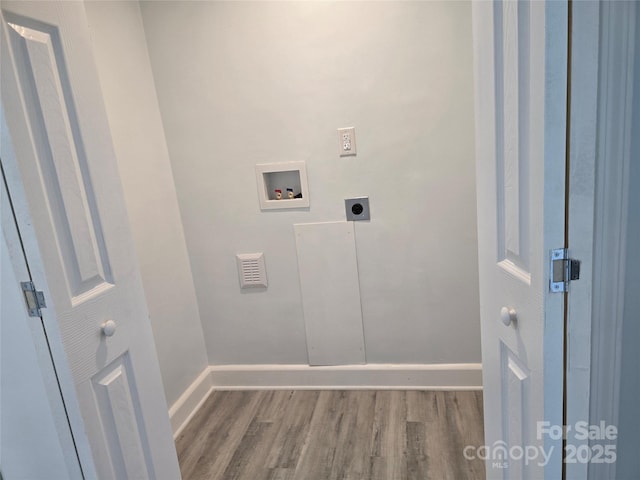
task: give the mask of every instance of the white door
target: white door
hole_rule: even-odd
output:
[[[32,223],[42,260],[49,308],[43,310],[44,325],[54,322],[59,327],[98,478],[136,479],[151,478],[176,479],[180,476],[154,344],[99,84],[83,4],[79,2],[13,2],[2,0],[1,99],[7,119],[8,132],[15,154],[2,144],[1,156],[8,176],[23,185],[30,219],[18,217],[18,222]],[[13,185],[9,182],[10,195],[14,196]]]
[[[567,82],[568,18],[567,1],[495,2],[473,2],[474,56],[476,96],[476,126],[479,264],[486,449],[479,453],[486,458],[487,478],[532,479],[561,479],[562,459],[561,435],[563,396],[563,342],[564,294],[550,293],[549,278],[550,249],[564,247],[565,169]]]

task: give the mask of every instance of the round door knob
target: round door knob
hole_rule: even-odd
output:
[[[516,322],[517,318],[517,313],[515,309],[510,309],[507,307],[502,307],[500,314],[502,323],[506,326],[508,326],[513,323]]]
[[[105,336],[110,337],[114,335],[116,328],[116,323],[112,320],[107,320],[101,325],[102,331],[103,332]]]

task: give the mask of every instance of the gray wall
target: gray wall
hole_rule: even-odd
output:
[[[370,195],[372,220],[355,227],[367,359],[371,363],[445,363],[480,362],[473,120],[473,83],[470,3],[458,2],[141,2],[142,17],[171,161],[209,359],[211,364],[307,363],[307,357],[293,224],[344,220],[344,197]],[[301,160],[307,163],[311,203],[309,210],[261,212],[258,204],[254,164]],[[267,291],[240,292],[235,263],[235,253],[265,252],[269,282]],[[337,157],[337,127],[356,126],[358,157],[345,159]]]
[[[155,340],[168,405],[172,405],[208,364],[194,287],[165,139],[144,36],[138,2],[108,2],[85,2],[92,38],[94,51],[121,176]]]

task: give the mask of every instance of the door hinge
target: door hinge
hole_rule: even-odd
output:
[[[34,317],[39,317],[42,315],[41,310],[42,308],[46,308],[46,304],[44,295],[42,291],[37,291],[33,282],[21,282],[21,286],[25,299],[29,316]]]
[[[569,253],[567,248],[551,249],[550,262],[550,292],[567,292],[569,287],[569,283],[574,280],[578,280],[580,276],[580,260],[573,259],[569,257]]]

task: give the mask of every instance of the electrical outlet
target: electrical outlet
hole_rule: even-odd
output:
[[[355,129],[354,127],[348,127],[344,128],[338,128],[338,141],[339,156],[355,156],[357,152],[356,152]]]
[[[369,199],[368,197],[359,197],[357,198],[345,199],[346,219],[347,221],[351,221],[370,220]]]

